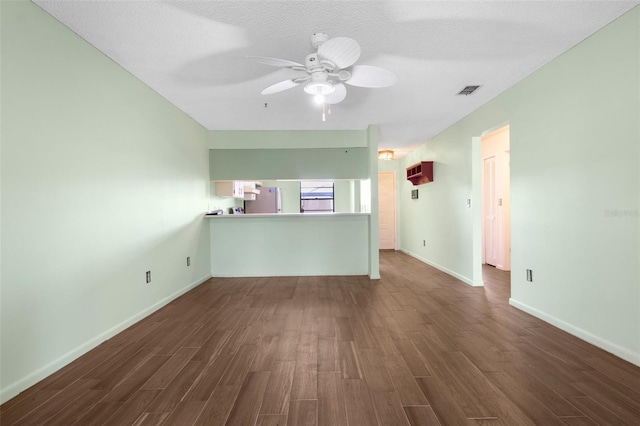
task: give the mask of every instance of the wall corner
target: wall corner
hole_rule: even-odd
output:
[[[377,155],[379,134],[377,125],[370,125],[367,129],[367,145],[369,149],[369,173],[371,193],[371,208],[369,224],[369,277],[372,279],[380,279],[379,264],[379,217],[378,194],[378,159]]]

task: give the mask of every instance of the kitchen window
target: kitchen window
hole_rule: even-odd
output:
[[[334,212],[334,181],[300,181],[300,212]]]

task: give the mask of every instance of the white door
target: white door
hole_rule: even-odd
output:
[[[490,265],[495,266],[498,264],[498,232],[497,223],[496,168],[496,157],[492,156],[484,159],[483,164],[484,177],[483,198],[484,228],[484,233],[483,238],[484,242],[483,253],[483,262]]]
[[[383,171],[379,173],[378,182],[379,192],[378,196],[379,202],[379,249],[396,249],[396,238],[395,185],[395,172],[391,171]]]

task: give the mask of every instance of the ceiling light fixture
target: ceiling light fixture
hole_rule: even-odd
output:
[[[392,150],[382,150],[378,151],[378,159],[381,160],[393,160],[394,158],[394,151]]]
[[[334,86],[330,82],[324,81],[312,81],[305,86],[304,89],[305,92],[311,95],[327,95],[333,93],[335,90]]]

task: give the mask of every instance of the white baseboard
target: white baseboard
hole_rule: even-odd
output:
[[[589,332],[557,318],[511,298],[508,303],[512,306],[544,321],[560,329],[585,341],[635,365],[640,366],[640,353],[634,352],[593,334]]]
[[[484,285],[482,280],[477,280],[475,281],[469,278],[459,274],[449,269],[409,251],[402,249],[399,250],[409,255],[437,269],[450,275],[471,286],[482,286]]]
[[[1,390],[0,393],[0,404],[5,402],[62,368],[108,339],[112,337],[174,300],[183,294],[206,281],[211,277],[208,275],[193,282],[169,296],[168,296],[133,316],[68,352],[52,362]]]
[[[368,271],[355,272],[337,271],[331,271],[330,273],[318,271],[298,271],[291,273],[288,272],[284,273],[220,273],[212,274],[212,277],[217,278],[260,278],[283,277],[321,276],[370,276]]]

